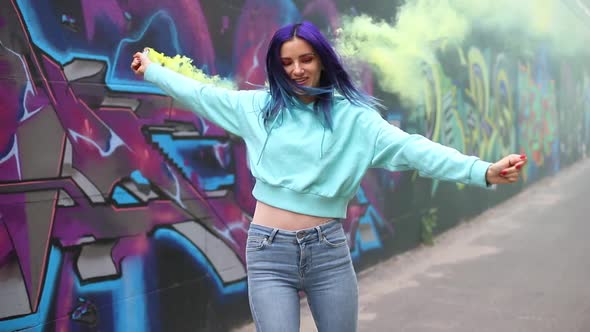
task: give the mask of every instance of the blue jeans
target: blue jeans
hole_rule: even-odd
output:
[[[309,306],[319,332],[339,332],[356,331],[358,312],[358,289],[356,276],[352,263],[345,233],[340,222],[335,219],[318,227],[296,231],[288,231],[251,224],[248,235],[246,250],[246,256],[248,276],[248,289],[251,312],[258,332],[299,331],[300,325],[300,302],[299,291],[305,292]]]

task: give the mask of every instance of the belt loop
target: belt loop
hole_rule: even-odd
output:
[[[268,243],[271,244],[272,244],[272,243],[274,239],[274,238],[279,230],[278,228],[274,228],[269,237],[268,238]]]
[[[320,226],[316,226],[315,228],[318,234],[318,240],[321,241],[322,241],[322,239],[323,235],[322,230]]]

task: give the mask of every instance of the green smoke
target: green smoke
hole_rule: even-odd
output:
[[[344,56],[367,62],[373,66],[378,75],[381,88],[385,91],[399,94],[403,101],[414,103],[421,101],[423,88],[422,69],[425,63],[436,63],[436,51],[451,47],[465,47],[464,42],[474,32],[505,41],[502,46],[517,54],[530,54],[541,41],[555,56],[587,54],[590,40],[590,18],[583,10],[578,0],[409,0],[401,7],[394,22],[377,22],[367,16],[350,17],[344,18],[342,28],[338,32],[336,44],[339,52]]]

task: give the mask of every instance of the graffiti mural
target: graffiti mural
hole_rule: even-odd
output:
[[[577,70],[578,66],[574,67],[568,61],[561,64],[561,73],[557,103],[561,106],[557,109],[559,116],[559,133],[560,151],[561,155],[560,162],[568,164],[574,162],[581,156],[585,156],[588,148],[587,142],[589,141],[590,129],[590,78],[587,72]]]
[[[165,331],[171,309],[161,309],[183,298],[154,294],[173,287],[188,289],[204,307],[217,300],[225,301],[233,295],[245,296],[245,276],[244,247],[248,224],[253,211],[252,180],[247,168],[243,143],[207,121],[184,110],[151,86],[131,76],[127,67],[130,54],[142,45],[157,45],[160,49],[192,55],[209,74],[218,73],[212,38],[198,2],[177,6],[120,4],[113,2],[99,4],[58,2],[35,4],[24,1],[4,1],[2,47],[3,86],[6,92],[2,98],[2,154],[0,158],[1,238],[2,303],[0,315],[2,331],[48,324],[63,330],[98,325],[109,330],[149,330],[157,321]],[[237,34],[234,47],[246,50],[246,56],[234,57],[219,66],[235,67],[243,83],[263,83],[263,69],[255,64],[263,61],[264,39],[258,37],[301,15],[294,6],[272,7],[268,13],[261,12],[261,3],[254,1],[244,5],[242,13],[231,22],[254,34]],[[378,233],[371,227],[384,219],[371,206],[370,199],[360,193],[358,202],[351,205],[350,219],[346,224],[353,241],[359,241],[355,256],[379,246]],[[166,265],[179,270],[174,278],[162,270],[165,251],[171,255],[180,250],[187,256],[189,267]],[[276,22],[256,20],[260,14],[278,18]],[[230,22],[228,16],[222,16],[225,30]],[[198,319],[207,320],[206,311]],[[284,18],[278,13],[291,13]]]
[[[0,190],[0,332],[28,329],[70,331],[88,330],[125,331],[225,330],[248,319],[244,242],[256,203],[250,193],[254,184],[246,159],[246,147],[240,139],[177,104],[152,85],[134,76],[128,68],[131,54],[147,45],[167,54],[182,54],[196,60],[195,64],[208,75],[217,75],[243,89],[255,89],[265,84],[265,50],[272,31],[287,23],[307,19],[319,25],[329,38],[335,37],[345,15],[355,14],[354,1],[319,0],[307,1],[154,1],[0,0]],[[410,108],[379,88],[379,78],[362,58],[352,59],[354,76],[365,90],[381,97],[387,108],[382,114],[390,123],[490,161],[513,150],[529,154],[531,163],[526,182],[558,171],[562,157],[571,164],[586,154],[590,133],[590,77],[583,65],[556,61],[540,48],[533,57],[522,59],[505,50],[476,42],[439,49],[436,58],[421,65],[422,95],[420,104]],[[417,180],[415,174],[369,171],[343,220],[355,264],[360,267],[396,253],[391,244],[404,238],[415,244],[431,236],[445,211],[452,209],[439,203],[460,200],[460,192],[479,190],[453,184],[442,191],[439,181]],[[413,233],[398,227],[401,219],[411,221],[423,231]]]
[[[538,178],[541,167],[546,166],[549,172],[556,172],[559,168],[559,138],[557,129],[558,121],[556,98],[556,82],[549,70],[546,57],[541,55],[536,65],[525,63],[520,63],[518,80],[519,88],[519,135],[522,152],[530,156],[533,162],[523,174],[525,180],[530,177]]]
[[[515,67],[503,52],[491,56],[491,50],[484,51],[474,46],[464,49],[459,47],[443,52],[436,62],[423,65],[424,83],[424,100],[411,114],[407,122],[408,130],[424,135],[432,140],[466,153],[479,156],[486,160],[495,160],[516,150],[516,131],[514,115],[516,105],[513,99],[515,95],[514,81],[509,74]],[[439,181],[433,181],[432,195],[436,194]],[[458,189],[463,189],[465,185],[457,184]]]

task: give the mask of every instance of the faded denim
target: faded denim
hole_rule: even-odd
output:
[[[299,292],[303,291],[307,296],[307,300],[319,332],[352,332],[357,330],[358,304],[358,286],[345,233],[339,220],[334,220],[317,227],[296,231],[287,231],[251,224],[248,235],[246,255],[248,274],[248,289],[251,312],[258,332],[300,331],[300,301]]]

